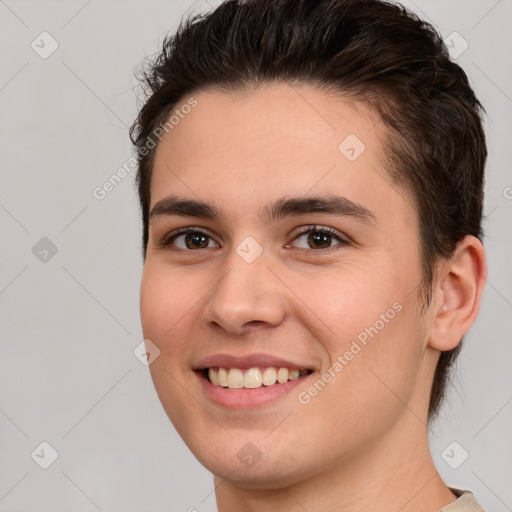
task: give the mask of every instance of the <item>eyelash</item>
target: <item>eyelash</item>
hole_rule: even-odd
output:
[[[334,238],[336,238],[339,243],[326,249],[306,249],[300,248],[297,250],[313,253],[325,254],[337,250],[341,247],[349,245],[350,243],[347,239],[343,238],[337,231],[331,228],[314,225],[310,225],[296,234],[292,241],[294,241],[304,235],[310,233],[322,233],[330,235]],[[181,228],[173,232],[166,236],[160,241],[159,246],[163,248],[170,246],[179,236],[189,234],[191,233],[204,235],[213,240],[213,238],[199,228]],[[201,251],[201,249],[185,249],[179,248],[176,250],[192,253]]]

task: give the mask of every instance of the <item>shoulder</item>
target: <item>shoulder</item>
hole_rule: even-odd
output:
[[[439,512],[485,512],[476,500],[472,492],[467,490],[463,490],[452,488],[449,489],[458,497],[455,501],[446,506],[442,508]]]

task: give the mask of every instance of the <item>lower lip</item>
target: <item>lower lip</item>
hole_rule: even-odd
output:
[[[264,405],[277,400],[289,394],[304,383],[306,379],[314,375],[314,372],[282,384],[276,384],[269,386],[262,386],[259,388],[250,389],[244,388],[234,389],[213,385],[206,377],[202,371],[196,371],[205,394],[214,402],[222,406],[235,409],[240,408],[250,408],[261,405]]]

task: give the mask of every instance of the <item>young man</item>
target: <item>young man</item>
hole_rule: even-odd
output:
[[[196,458],[214,474],[218,511],[386,511],[417,512],[482,510],[471,493],[449,488],[438,474],[428,448],[427,425],[439,409],[449,368],[478,312],[486,275],[481,225],[486,147],[478,103],[462,69],[451,61],[437,32],[399,6],[375,0],[234,0],[182,24],[146,72],[149,96],[130,132],[139,154],[138,184],[143,216],[145,265],[141,288],[141,318],[154,384],[166,413]]]

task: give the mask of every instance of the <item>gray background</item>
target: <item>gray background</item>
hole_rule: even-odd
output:
[[[141,276],[140,225],[132,172],[101,201],[92,195],[132,154],[127,129],[137,113],[134,70],[144,57],[156,51],[165,31],[173,31],[186,10],[204,10],[208,2],[141,0],[122,1],[88,0],[59,1],[0,0],[1,75],[0,80],[0,142],[1,158],[0,219],[1,234],[0,299],[1,314],[0,401],[0,511],[185,511],[192,506],[201,512],[216,511],[212,476],[195,460],[172,427],[158,401],[147,368],[132,353],[142,339],[138,308],[139,281]],[[512,392],[510,331],[512,326],[511,233],[512,193],[510,123],[512,116],[512,32],[512,0],[418,1],[404,4],[436,24],[445,37],[457,31],[470,46],[458,57],[488,112],[487,127],[490,154],[486,187],[486,247],[490,269],[480,317],[468,335],[449,397],[431,433],[431,447],[439,470],[449,485],[472,490],[487,511],[500,512],[512,510],[512,441],[511,436]],[[37,36],[47,30],[60,46],[45,60],[30,45],[35,39],[39,52],[51,50],[51,41]],[[456,469],[451,468],[441,454],[453,442],[447,452],[460,461],[466,451],[470,456]],[[47,441],[60,455],[47,470],[39,466],[51,461],[51,450],[40,442]],[[453,51],[461,52],[464,42],[452,34]]]

